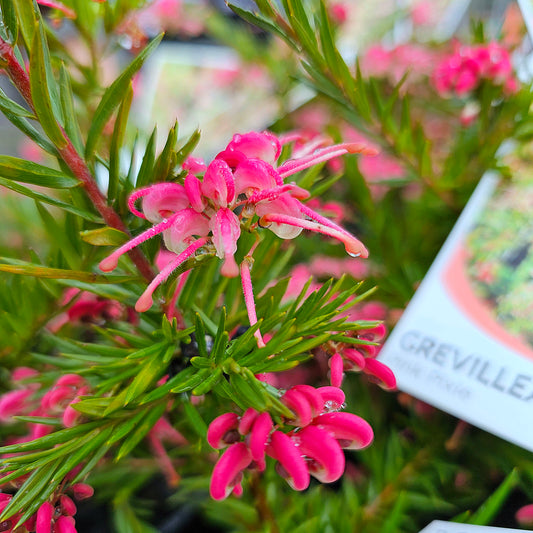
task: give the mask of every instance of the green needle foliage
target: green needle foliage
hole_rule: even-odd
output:
[[[209,496],[210,477],[218,457],[206,440],[210,423],[222,413],[266,412],[284,432],[298,425],[298,415],[282,400],[285,389],[306,380],[313,386],[329,385],[327,359],[341,349],[378,345],[365,335],[382,323],[357,312],[370,299],[387,307],[389,324],[406,305],[484,171],[495,168],[511,179],[498,151],[505,141],[527,142],[531,135],[531,92],[527,85],[502,98],[501,88],[487,82],[476,91],[477,120],[461,125],[458,99],[439,99],[426,78],[424,91],[413,89],[407,74],[398,82],[365,74],[358,61],[348,62],[337,48],[337,29],[325,0],[256,0],[253,10],[230,4],[237,15],[269,35],[258,37],[241,24],[211,12],[206,31],[236,48],[246,63],[260,66],[269,73],[281,105],[271,130],[299,129],[298,114],[288,102],[292,88],[311,87],[314,95],[301,109],[324,106],[328,114],[323,133],[340,142],[346,127],[355,128],[403,166],[402,179],[382,179],[383,194],[375,194],[356,157],[345,158],[341,168],[317,165],[291,176],[297,186],[310,191],[310,202],[343,201],[347,215],[347,229],[360,237],[371,253],[365,282],[347,273],[335,279],[319,273],[294,291],[295,265],[310,265],[318,255],[340,260],[339,244],[310,236],[283,241],[251,220],[243,228],[235,255],[238,263],[251,262],[258,322],[251,324],[240,278],[223,277],[214,245],[209,243],[174,270],[154,292],[154,306],[140,314],[133,308],[154,276],[162,241],[157,235],[120,258],[118,271],[104,274],[97,265],[113,251],[153,225],[131,212],[127,202],[133,190],[164,182],[184,184],[187,172],[182,166],[200,141],[199,130],[183,137],[177,120],[158,149],[157,129],[137,132],[134,121],[134,78],[157,48],[164,35],[149,37],[127,61],[118,51],[134,12],[145,5],[142,0],[67,0],[48,12],[32,0],[0,0],[0,63],[15,91],[0,91],[0,110],[14,128],[43,151],[40,163],[9,155],[0,155],[1,204],[6,226],[0,241],[0,463],[0,492],[9,495],[9,503],[0,508],[0,526],[33,532],[31,519],[47,501],[55,506],[61,493],[85,482],[95,488],[95,501],[112,509],[112,527],[119,533],[156,531],[161,517],[181,508],[229,531],[370,533],[417,532],[435,518],[475,524],[494,524],[515,494],[524,504],[533,499],[533,463],[528,453],[404,395],[386,392],[358,376],[345,376],[346,410],[365,418],[374,427],[374,443],[364,451],[347,450],[345,476],[331,485],[314,482],[303,493],[292,490],[269,458],[264,472],[245,472],[243,497],[214,501]],[[104,82],[101,58],[119,55],[123,66],[113,81]],[[446,142],[432,137],[423,114],[450,123]],[[50,399],[66,378],[77,382],[74,395],[55,403]],[[82,62],[58,27],[64,23],[88,58]],[[3,415],[10,394],[25,392],[17,407],[26,412]],[[22,367],[33,370],[17,382],[13,370]],[[258,333],[269,334],[266,347],[257,342]],[[67,24],[62,10],[75,14]],[[264,375],[280,380],[275,387]],[[104,173],[105,187],[95,178]],[[48,401],[56,411],[41,408]]]

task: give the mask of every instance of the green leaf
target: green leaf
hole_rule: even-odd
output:
[[[0,520],[2,521],[7,519],[23,509],[28,513],[27,503],[31,508],[35,507],[35,511],[39,507],[47,496],[45,488],[48,488],[49,494],[55,489],[50,482],[55,470],[60,463],[60,459],[56,459],[55,463],[45,468],[36,469],[17,492],[11,500],[9,504],[0,515]]]
[[[241,400],[242,404],[252,407],[260,412],[266,410],[267,403],[262,395],[257,395],[257,392],[255,388],[251,386],[249,380],[245,379],[237,374],[232,374],[230,378],[230,384],[239,399]]]
[[[35,118],[34,114],[12,100],[0,89],[0,110],[5,113],[9,113],[20,117]]]
[[[222,370],[220,367],[216,367],[210,376],[202,382],[202,383],[192,390],[192,394],[196,396],[200,396],[201,395],[206,394],[212,390],[220,380],[222,376]]]
[[[141,166],[137,175],[136,184],[137,187],[142,187],[152,182],[153,170],[154,169],[157,132],[157,128],[154,128],[147,144],[141,165]]]
[[[176,164],[178,165],[184,162],[187,156],[191,153],[198,143],[201,136],[200,132],[197,128],[190,136],[183,146],[179,150],[176,154]]]
[[[178,129],[178,123],[176,121],[170,130],[164,147],[155,164],[153,175],[153,181],[157,182],[166,181],[172,177],[172,170],[176,164],[176,154],[174,149],[177,141]]]
[[[87,211],[78,208],[72,205],[28,188],[3,178],[0,178],[0,185],[23,195],[47,204],[55,206],[73,214],[77,215],[89,221],[99,223],[103,223],[103,219],[99,216]]]
[[[93,230],[88,230],[80,232],[82,240],[96,246],[119,246],[128,241],[130,237],[122,231],[107,226]]]
[[[116,279],[106,276],[88,272],[65,269],[51,268],[31,263],[21,261],[17,261],[16,264],[0,264],[0,271],[16,274],[48,279],[69,279],[92,283],[116,283]],[[10,258],[0,257],[0,260],[14,262]]]
[[[161,363],[161,353],[157,353],[146,363],[145,363],[132,382],[128,386],[126,390],[127,392],[125,396],[124,405],[131,403],[135,399],[159,378],[165,370],[165,368]]]
[[[0,6],[4,25],[7,30],[9,37],[9,43],[14,45],[17,41],[18,35],[18,22],[16,16],[15,7],[12,0],[0,0]]]
[[[277,35],[293,48],[297,50],[297,46],[294,41],[289,38],[280,28],[261,15],[247,11],[228,1],[228,7],[244,20],[270,33]]]
[[[57,98],[55,82],[51,73],[51,68],[49,52],[42,21],[40,20],[35,24],[35,28],[31,50],[30,59],[30,85],[32,98],[36,114],[43,129],[54,145],[61,149],[67,145],[67,141],[58,123],[59,117],[54,109],[58,102],[51,100]]]
[[[162,33],[154,39],[144,48],[105,92],[95,112],[88,134],[85,153],[87,159],[93,158],[96,146],[101,134],[113,111],[119,104],[122,101],[133,76],[141,67],[147,58],[158,45],[164,35]]]
[[[117,197],[120,171],[120,152],[124,139],[125,133],[133,96],[131,81],[126,89],[126,93],[121,103],[115,123],[111,140],[109,163],[109,182],[107,196],[108,204],[112,204]]]
[[[58,152],[54,145],[40,132],[36,129],[23,117],[12,113],[8,109],[1,108],[3,113],[8,120],[46,152],[54,156],[59,156]]]
[[[496,490],[481,506],[466,522],[467,523],[477,525],[488,525],[501,509],[505,502],[519,482],[519,478],[517,470],[513,469]]]
[[[72,428],[67,428],[25,443],[21,443],[0,447],[0,453],[4,454],[11,453],[21,453],[30,451],[46,449],[71,440],[77,436],[88,432],[101,425],[101,420],[79,425]]]
[[[65,122],[65,131],[72,143],[78,153],[83,153],[83,146],[81,133],[79,123],[76,116],[74,105],[70,76],[64,64],[62,62],[60,70],[60,100],[63,116],[68,118]]]
[[[190,401],[184,401],[183,405],[185,412],[185,414],[191,425],[195,431],[202,439],[206,439],[207,429],[207,425],[198,412],[195,406],[190,403]]]
[[[146,416],[142,420],[142,421],[137,427],[126,439],[122,444],[117,453],[115,459],[117,462],[131,452],[135,447],[150,430],[164,413],[167,407],[165,402],[151,408]]]
[[[80,184],[78,180],[59,171],[28,161],[15,157],[2,155],[0,158],[0,176],[4,178],[25,183],[51,188],[56,188],[61,189],[74,187]]]
[[[30,50],[33,42],[35,24],[37,20],[37,16],[33,2],[26,0],[3,0],[8,3],[12,3],[16,11],[18,20],[20,25],[20,28],[27,50]]]
[[[183,381],[180,380],[179,385],[173,387],[171,390],[172,393],[178,393],[185,392],[192,389],[196,387],[211,375],[211,369],[205,369],[197,372]],[[177,375],[180,376],[181,373]]]

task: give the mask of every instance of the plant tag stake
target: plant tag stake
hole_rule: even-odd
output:
[[[533,185],[527,178],[514,180],[512,186],[498,185],[498,175],[488,172],[481,181],[418,290],[380,354],[379,359],[391,367],[397,378],[399,389],[528,450],[533,451],[533,426],[530,422],[533,405]]]

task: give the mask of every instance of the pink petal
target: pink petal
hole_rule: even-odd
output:
[[[389,390],[396,390],[396,379],[392,370],[387,366],[379,361],[375,359],[367,358],[365,367],[362,371],[376,378],[376,383],[383,388]]]
[[[77,533],[75,525],[75,519],[71,516],[60,516],[55,522],[54,533]]]
[[[311,425],[302,429],[298,434],[300,452],[312,460],[308,464],[309,473],[323,483],[329,483],[337,480],[343,475],[345,464],[345,460],[344,455],[339,445],[334,437],[326,431],[315,426]]]
[[[83,483],[77,483],[71,486],[73,493],[74,497],[79,501],[92,497],[94,493],[94,489],[90,485]]]
[[[306,464],[297,446],[289,436],[279,431],[274,431],[271,436],[270,442],[267,448],[267,454],[277,460],[280,464],[283,470],[281,474],[292,488],[299,491],[304,490],[309,486],[310,478]]]
[[[203,195],[210,199],[219,207],[225,207],[235,198],[235,183],[232,172],[228,164],[224,161],[220,159],[214,159],[209,165],[204,176],[201,188]]]
[[[321,395],[318,390],[313,387],[309,385],[304,384],[300,384],[292,387],[292,389],[302,394],[307,400],[311,408],[313,418],[317,416],[323,412],[324,406],[324,401]]]
[[[153,223],[157,223],[177,212],[189,206],[189,200],[184,187],[176,183],[165,182],[152,185],[144,196],[142,204],[143,211],[147,219]]]
[[[350,348],[345,348],[343,351],[344,358],[354,365],[356,370],[361,370],[365,367],[366,363],[365,357],[361,354],[358,350]],[[352,367],[349,369],[353,369],[353,365]]]
[[[236,431],[239,424],[239,418],[236,413],[229,412],[221,415],[214,419],[209,426],[207,433],[207,441],[214,449],[221,449],[225,447],[239,439],[238,435]]]
[[[41,401],[41,405],[43,409],[48,410],[52,410],[56,408],[60,408],[68,403],[72,400],[75,395],[75,391],[71,387],[65,386],[56,386],[49,391],[42,397]]]
[[[272,164],[277,160],[281,152],[281,145],[277,137],[267,131],[261,133],[255,132],[251,132],[244,134],[235,134],[227,147],[227,150],[238,151],[244,154],[249,158],[259,158]]]
[[[342,357],[339,353],[335,353],[330,359],[329,363],[330,367],[330,379],[332,387],[341,387],[343,378],[343,361]]]
[[[338,441],[341,448],[346,449],[360,449],[369,445],[373,439],[373,431],[370,425],[363,419],[354,414],[341,412],[332,412],[322,414],[313,421],[313,425],[325,430],[333,436]]]
[[[183,169],[195,174],[200,173],[204,173],[207,168],[203,160],[204,159],[188,156],[183,163],[182,166]]]
[[[239,474],[251,463],[252,459],[250,452],[245,444],[241,442],[238,442],[233,444],[222,454],[214,468],[211,479],[210,488],[211,497],[216,500],[220,500],[224,499],[230,495],[235,485],[240,483]]]
[[[324,411],[332,411],[342,409],[345,401],[345,395],[341,388],[330,386],[325,386],[317,389],[317,391],[321,396],[324,401]]]
[[[11,373],[11,381],[14,382],[20,381],[32,378],[38,376],[39,372],[37,370],[27,367],[15,367]]]
[[[303,393],[293,389],[289,389],[281,398],[281,401],[296,415],[294,419],[287,420],[287,423],[293,425],[301,427],[307,426],[313,420],[313,412],[309,401]]]
[[[522,507],[516,512],[515,517],[518,524],[522,526],[529,527],[533,526],[533,504],[529,504]]]
[[[246,155],[240,151],[234,150],[230,150],[226,149],[218,154],[215,159],[219,159],[225,162],[231,168],[229,169],[235,170],[241,163],[247,159]]]
[[[57,379],[55,383],[56,386],[67,386],[76,388],[83,387],[86,383],[85,379],[81,376],[77,374],[66,374]]]
[[[273,200],[258,203],[255,208],[257,215],[263,218],[259,222],[261,226],[267,227],[279,237],[283,239],[292,239],[296,237],[301,233],[302,229],[299,223],[293,221],[304,218],[300,210],[300,202],[290,196],[290,194],[286,193]],[[281,217],[286,216],[288,221],[282,220],[278,221],[275,217]]]
[[[236,195],[245,193],[247,196],[256,191],[260,191],[274,188],[278,185],[278,181],[282,183],[281,179],[273,167],[264,161],[259,159],[244,159],[237,167],[234,173]]]
[[[46,501],[39,508],[37,512],[36,523],[36,533],[51,533],[51,529],[52,525],[51,522],[54,514],[55,508],[50,502]]]
[[[72,499],[68,496],[64,494],[60,496],[60,504],[61,510],[64,515],[72,516],[76,514],[77,510],[76,506]]]
[[[260,471],[265,470],[265,452],[267,445],[269,436],[273,427],[273,423],[271,417],[267,412],[263,412],[258,416],[253,425],[249,439],[249,447],[252,458],[257,464]]]
[[[240,223],[236,214],[228,208],[221,208],[216,213],[215,217],[211,218],[210,227],[213,234],[213,241],[219,258],[225,259],[221,271],[222,275],[229,277],[235,277],[239,275],[239,268],[233,256],[237,250],[237,241],[240,236]]]
[[[183,252],[191,243],[192,237],[204,237],[208,235],[209,231],[209,220],[204,216],[191,208],[187,208],[180,211],[175,217],[174,222],[168,229],[163,232],[163,236],[165,244],[170,251],[179,254]]]
[[[239,421],[238,430],[241,435],[247,435],[250,431],[253,425],[259,414],[256,410],[252,408],[248,408],[245,412],[241,417]]]
[[[185,178],[184,183],[184,187],[188,198],[191,205],[194,210],[200,213],[205,209],[206,205],[204,200],[201,194],[201,183],[199,179],[192,174],[188,174]]]
[[[28,390],[14,390],[3,394],[0,398],[0,421],[8,421],[13,416],[23,414],[28,407],[26,404],[27,399],[32,395],[34,391],[26,389]]]

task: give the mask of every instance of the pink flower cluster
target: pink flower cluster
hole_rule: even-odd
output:
[[[56,494],[40,506],[36,513],[23,522],[24,531],[39,533],[77,533],[74,517],[77,511],[76,503],[70,497],[62,492]],[[75,483],[70,488],[75,499],[82,500],[91,497],[94,492],[92,487],[84,483]],[[21,530],[20,528],[14,529],[23,514],[17,513],[6,520],[0,523],[0,531],[10,533]],[[12,494],[0,493],[0,514],[8,506],[12,499]]]
[[[432,71],[435,60],[435,52],[423,46],[411,43],[407,43],[393,48],[387,48],[380,44],[375,45],[368,48],[360,60],[360,67],[364,75],[380,78],[386,78],[395,84],[399,82],[406,73],[409,73],[409,81],[413,81],[414,79],[429,75]]]
[[[47,417],[54,417],[61,416],[63,423],[66,427],[72,427],[76,423],[79,413],[71,406],[79,401],[80,397],[88,393],[89,387],[84,378],[75,374],[66,374],[57,379],[51,388],[39,398],[39,384],[32,380],[40,374],[36,370],[25,367],[20,367],[13,370],[11,380],[16,388],[0,396],[0,422],[9,422],[13,416],[23,415]],[[38,438],[49,433],[52,426],[35,423],[28,424],[30,430],[29,434],[18,438],[16,442],[24,442]]]
[[[485,80],[502,87],[505,94],[510,94],[518,91],[518,81],[514,74],[509,51],[496,41],[487,44],[468,46],[470,45],[457,45],[454,52],[442,60],[433,73],[433,82],[436,89],[443,96],[455,95],[459,97],[465,96],[473,91]]]
[[[66,324],[79,323],[94,323],[102,326],[105,321],[111,321],[126,320],[134,324],[137,319],[135,312],[131,308],[127,308],[117,301],[103,298],[86,291],[81,291],[75,288],[70,288],[65,291],[61,301],[61,305],[69,307],[67,311],[59,315],[50,321],[48,325],[51,331],[56,332]]]
[[[294,490],[305,490],[309,485],[311,475],[323,483],[334,482],[342,476],[345,468],[345,458],[342,449],[362,449],[373,441],[373,431],[368,423],[356,415],[338,411],[344,406],[345,396],[341,389],[334,387],[315,388],[308,385],[296,385],[284,393],[280,400],[294,413],[294,418],[285,420],[285,424],[295,426],[294,430],[285,433],[276,427],[268,412],[259,413],[250,407],[240,418],[236,413],[226,413],[218,417],[210,424],[207,435],[208,442],[215,449],[227,448],[216,464],[211,478],[210,493],[215,500],[221,500],[233,493],[238,496],[242,493],[243,470],[262,471],[266,468],[266,455],[277,461],[276,467],[278,472]]]
[[[256,231],[259,227],[268,228],[282,239],[293,239],[305,229],[336,238],[343,243],[347,252],[353,256],[367,257],[368,252],[361,242],[337,224],[316,212],[303,202],[310,194],[293,183],[285,183],[287,178],[304,169],[347,153],[375,153],[360,143],[348,143],[323,147],[324,138],[298,147],[298,157],[279,163],[283,144],[301,140],[298,135],[276,136],[269,132],[236,134],[226,148],[207,165],[197,159],[189,159],[182,167],[188,172],[182,184],[169,182],[155,184],[134,192],[129,198],[129,208],[137,216],[147,219],[155,225],[116,250],[100,263],[100,269],[107,272],[116,268],[120,257],[133,248],[158,234],[162,234],[166,247],[176,255],[152,281],[136,303],[136,311],[147,311],[153,303],[152,296],[156,288],[167,279],[172,272],[202,249],[208,251],[213,250],[222,261],[221,275],[229,277],[241,276],[246,307],[251,325],[257,323],[250,272],[257,240],[239,266],[234,258],[241,233],[241,225],[245,224],[248,231]],[[259,330],[256,336],[260,347],[264,344]],[[142,212],[136,208],[136,202],[142,199]]]

